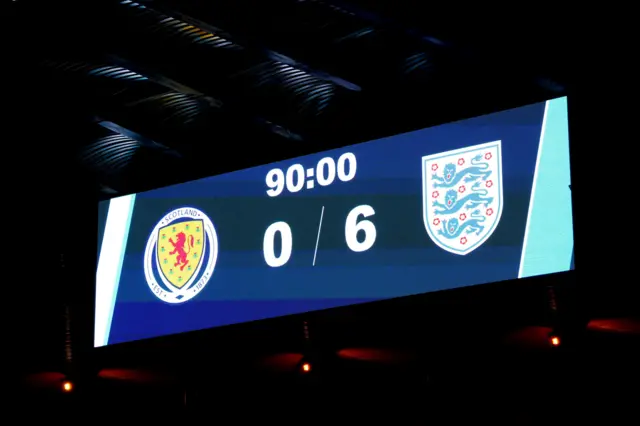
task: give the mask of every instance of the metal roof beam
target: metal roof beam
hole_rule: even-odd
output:
[[[169,78],[152,70],[140,65],[139,64],[116,55],[111,54],[107,55],[108,60],[112,62],[146,77],[151,80],[171,90],[186,94],[190,94],[204,96],[203,93],[191,87]],[[221,101],[217,100],[216,101],[221,105]]]
[[[266,57],[272,60],[281,62],[301,70],[318,79],[326,81],[342,87],[351,91],[361,91],[361,87],[354,83],[321,70],[316,69],[265,47],[258,47],[240,38],[240,40],[234,33],[233,37],[229,36],[224,37],[238,42],[259,51]],[[179,5],[174,6],[172,1],[155,1],[150,4],[153,9],[200,28],[214,34],[224,34],[225,32],[211,24],[198,19],[190,15],[183,13],[176,9]],[[140,0],[141,4],[150,2]]]
[[[181,93],[201,96],[209,102],[211,106],[220,108],[224,105],[222,101],[214,97],[165,76],[139,64],[116,55],[111,54],[106,56],[110,61],[146,77],[150,80],[168,89]],[[281,126],[270,122],[260,117],[255,117],[254,121],[258,126],[287,139],[292,140],[301,141],[302,137]],[[113,122],[112,124],[125,131],[133,133],[128,136],[143,143],[144,137],[121,127]],[[147,100],[141,98],[141,102]],[[152,141],[153,145],[158,142]]]
[[[128,137],[138,142],[143,146],[151,148],[162,149],[166,153],[178,157],[182,156],[176,151],[171,149],[164,145],[154,141],[138,133],[121,126],[114,122],[97,118],[97,124],[103,127],[112,131]]]
[[[426,42],[432,45],[443,46],[448,43],[435,37],[426,35],[416,28],[409,28],[405,25],[403,25],[396,21],[389,18],[385,18],[373,12],[354,5],[350,3],[339,0],[324,0],[320,1],[314,0],[297,0],[301,2],[307,2],[323,4],[329,7],[333,6],[344,11],[352,13],[362,19],[380,27],[390,28],[416,39]]]

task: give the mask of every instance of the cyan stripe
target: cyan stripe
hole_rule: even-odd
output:
[[[524,239],[519,274],[520,278],[565,271],[571,268],[573,248],[573,239],[570,168],[567,97],[547,101],[543,121]]]
[[[130,227],[135,200],[135,194],[114,198],[110,201],[98,263],[96,278],[96,291],[94,337],[94,347],[107,346],[122,268]]]

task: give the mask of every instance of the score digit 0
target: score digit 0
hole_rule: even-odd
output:
[[[346,182],[353,180],[357,171],[357,163],[355,155],[351,151],[341,155],[336,162],[332,157],[325,157],[319,160],[315,167],[306,169],[300,164],[294,164],[287,168],[286,172],[281,169],[277,168],[270,170],[265,177],[265,181],[268,188],[266,192],[268,196],[275,197],[283,193],[285,187],[289,193],[297,193],[304,189],[313,189],[317,184],[323,187],[331,185],[337,177],[339,181]]]
[[[375,214],[374,209],[368,205],[360,205],[351,210],[347,216],[345,223],[344,233],[347,246],[352,252],[363,252],[368,250],[374,245],[377,235],[377,231],[373,222],[367,219]],[[265,261],[269,267],[280,267],[286,264],[289,260],[292,254],[293,246],[293,240],[291,228],[286,222],[280,221],[270,225],[265,232],[263,240],[263,253]],[[279,254],[275,254],[275,237],[281,238],[281,249]]]
[[[280,221],[270,225],[265,232],[263,240],[263,253],[265,261],[269,267],[280,267],[287,263],[291,256],[293,243],[291,228],[286,222]],[[278,234],[281,239],[281,250],[279,255],[275,255],[275,242],[276,234]]]

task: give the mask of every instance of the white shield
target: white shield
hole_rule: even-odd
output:
[[[454,254],[465,255],[480,247],[493,234],[500,220],[503,206],[502,164],[501,159],[501,141],[496,141],[422,157],[423,189],[423,218],[428,235],[439,247]]]

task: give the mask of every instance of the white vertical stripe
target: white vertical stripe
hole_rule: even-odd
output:
[[[322,206],[320,219],[319,222],[319,226],[317,236],[313,259],[312,266],[315,266],[316,262],[317,251],[318,251],[319,240],[321,233],[321,229],[323,220],[323,216],[325,208],[326,207]]]
[[[122,266],[130,224],[132,210],[135,199],[135,194],[116,198],[110,201],[98,262],[96,281],[95,317],[94,340],[94,347],[105,346],[108,342],[110,327]]]
[[[550,101],[546,101],[545,105],[538,148],[532,185],[526,225],[519,269],[518,278],[522,278],[526,255],[530,224],[531,217],[534,205],[536,188],[538,178],[539,168],[542,153],[546,127],[548,109]]]

